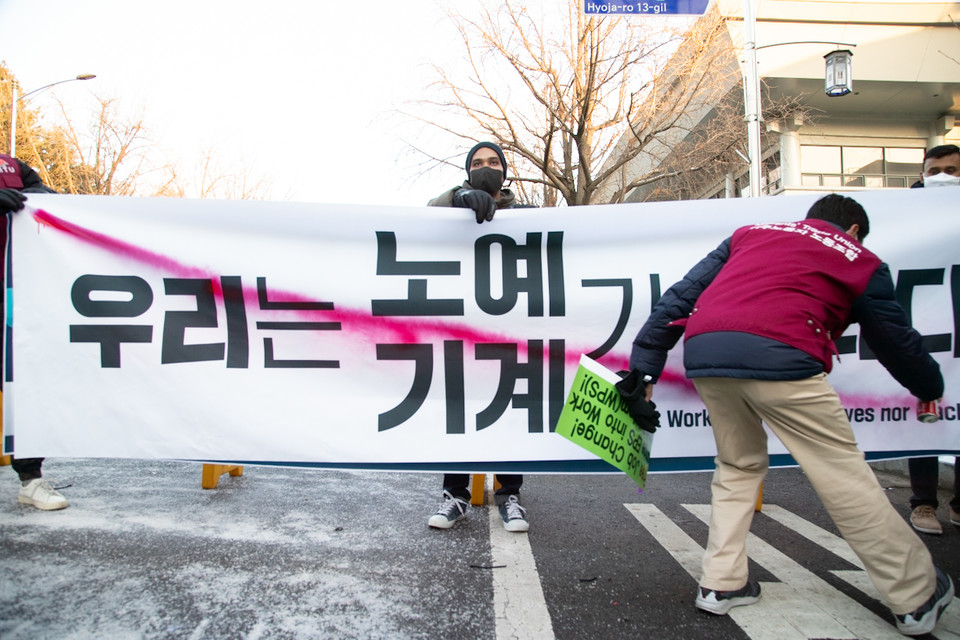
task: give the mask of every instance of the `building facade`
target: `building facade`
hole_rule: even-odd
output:
[[[795,0],[752,0],[756,9],[755,44],[763,105],[787,98],[800,102],[806,115],[772,119],[766,114],[761,122],[761,192],[766,195],[908,187],[919,178],[924,150],[936,145],[960,142],[960,2],[939,2]],[[749,165],[745,162],[718,180],[715,175],[687,192],[686,196],[695,199],[749,195]],[[833,98],[825,94],[825,55],[837,49],[852,51],[852,92]],[[744,49],[744,0],[716,0],[711,10],[720,12],[729,33],[732,52]],[[627,201],[655,200],[656,184],[631,191]],[[733,82],[724,99],[743,103],[743,85]],[[709,114],[692,127],[708,126]],[[747,56],[740,55],[741,70]]]

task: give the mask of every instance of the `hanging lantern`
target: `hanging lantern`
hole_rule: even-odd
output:
[[[825,60],[825,91],[827,96],[834,97],[844,96],[852,91],[852,51],[845,50],[836,50],[824,56]]]

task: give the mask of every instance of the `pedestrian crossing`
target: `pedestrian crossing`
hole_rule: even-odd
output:
[[[752,532],[747,541],[749,557],[780,581],[762,583],[762,597],[757,604],[732,609],[728,614],[752,640],[806,640],[818,638],[870,640],[903,639],[890,618],[879,616],[842,592]],[[878,595],[867,577],[862,564],[842,538],[776,505],[764,504],[762,513],[859,569],[853,570],[837,570],[832,573],[869,597],[878,599]],[[704,549],[655,505],[628,503],[625,507],[694,580],[699,580]],[[932,636],[941,639],[960,639],[960,604],[955,601],[946,611]],[[704,523],[709,524],[710,505],[681,505]]]

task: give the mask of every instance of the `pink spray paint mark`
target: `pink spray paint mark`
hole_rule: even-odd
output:
[[[392,333],[396,341],[403,344],[423,343],[438,339],[457,339],[469,344],[490,343],[516,343],[520,352],[527,354],[526,341],[495,333],[479,331],[467,325],[436,320],[400,321],[384,317],[375,317],[361,310],[340,308],[331,312],[350,331],[372,341],[386,339],[384,332]],[[218,274],[193,266],[185,265],[170,258],[61,219],[41,209],[36,209],[33,214],[38,224],[66,233],[86,243],[177,276],[211,279],[216,297],[222,299]],[[914,399],[908,395],[893,397],[868,394],[841,394],[841,402],[848,408],[879,408],[906,404],[912,406]],[[667,368],[661,375],[657,383],[678,387],[689,393],[696,394],[693,384],[682,372]],[[610,353],[598,359],[600,363],[614,371],[629,369],[629,359],[627,355]],[[564,356],[565,366],[574,367],[578,365],[581,353],[588,353],[591,349],[566,349]],[[276,295],[286,301],[314,302],[314,300],[292,292],[274,291]],[[258,303],[256,288],[244,287],[243,294],[247,303]]]
[[[384,340],[404,344],[418,344],[440,339],[461,340],[468,344],[495,343],[516,343],[520,352],[527,353],[526,340],[515,339],[503,334],[479,331],[467,325],[438,320],[401,321],[385,317],[376,317],[365,311],[341,307],[327,313],[342,323],[343,330],[359,335],[371,341]],[[87,244],[176,276],[208,279],[212,282],[215,296],[222,301],[223,293],[220,287],[219,275],[199,267],[183,264],[173,259],[59,218],[41,209],[36,209],[33,215],[38,224],[67,234]],[[628,358],[622,355],[608,354],[599,360],[613,370],[628,368]],[[293,292],[273,291],[274,299],[287,302],[315,302],[315,300]],[[576,367],[581,354],[590,350],[566,349],[564,356],[565,365]],[[256,288],[243,286],[243,295],[246,302],[252,304],[259,303]]]

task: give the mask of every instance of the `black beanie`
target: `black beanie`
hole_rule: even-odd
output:
[[[488,148],[494,150],[499,157],[503,168],[504,180],[506,180],[507,172],[507,163],[501,147],[494,143],[490,142],[478,142],[467,154],[465,163],[465,167],[468,179],[469,181],[470,171],[470,166],[472,158],[476,151],[482,148]]]

